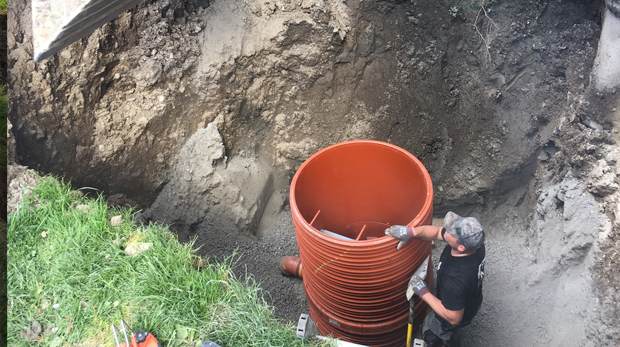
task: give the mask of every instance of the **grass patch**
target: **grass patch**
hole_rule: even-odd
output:
[[[114,345],[110,324],[118,325],[121,318],[125,319],[133,329],[149,331],[165,346],[199,346],[203,341],[211,340],[223,346],[301,346],[309,344],[296,338],[293,326],[286,326],[273,317],[272,310],[264,301],[259,287],[253,281],[239,282],[231,273],[232,261],[210,263],[195,255],[192,245],[181,245],[167,228],[155,226],[137,227],[130,222],[133,212],[108,207],[102,198],[89,199],[55,178],[45,176],[29,197],[25,199],[17,213],[8,216],[8,272],[7,343],[12,346],[65,346]],[[128,256],[124,250],[127,246],[151,243],[151,248],[135,256]],[[109,226],[110,217],[122,214],[124,220],[118,227]]]
[[[7,13],[7,0],[0,0],[0,15],[6,15]]]

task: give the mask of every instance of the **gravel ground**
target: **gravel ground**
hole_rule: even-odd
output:
[[[235,274],[241,279],[251,277],[259,283],[265,292],[265,300],[274,307],[275,316],[296,325],[301,313],[309,313],[308,303],[306,299],[302,279],[282,275],[278,267],[279,261],[285,256],[293,255],[299,256],[296,238],[290,210],[288,207],[281,210],[273,220],[272,233],[267,233],[264,237],[260,238],[237,232],[234,227],[220,229],[216,234],[209,231],[214,229],[204,224],[199,228],[197,244],[204,244],[199,254],[210,256],[216,259],[223,259],[232,255],[235,250],[237,251]]]

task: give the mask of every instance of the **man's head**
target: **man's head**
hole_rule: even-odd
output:
[[[462,217],[452,212],[448,212],[444,219],[444,226],[447,232],[449,233],[457,239],[461,245],[470,250],[475,250],[479,248],[483,245],[485,238],[485,234],[483,228],[475,217]]]

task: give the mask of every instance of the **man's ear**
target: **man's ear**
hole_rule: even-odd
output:
[[[467,250],[465,246],[459,244],[457,247],[457,250],[460,252],[465,252]]]

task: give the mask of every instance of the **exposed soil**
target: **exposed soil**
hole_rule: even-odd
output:
[[[619,148],[620,95],[616,89],[597,90],[590,85],[605,8],[604,1],[410,1],[268,0],[197,1],[154,0],[145,2],[40,64],[32,61],[29,2],[11,2],[8,26],[10,111],[17,163],[68,177],[75,186],[93,186],[103,190],[111,202],[142,206],[138,220],[170,223],[183,242],[196,237],[202,255],[222,259],[238,251],[238,276],[252,275],[266,291],[277,316],[294,323],[308,308],[301,280],[280,275],[277,265],[282,256],[299,255],[288,204],[288,184],[299,165],[317,150],[338,142],[354,139],[373,139],[393,143],[413,153],[427,168],[434,183],[435,217],[440,218],[449,210],[478,217],[488,232],[485,301],[478,317],[463,333],[463,346],[581,345],[586,346],[617,346],[620,341],[620,233]]]

